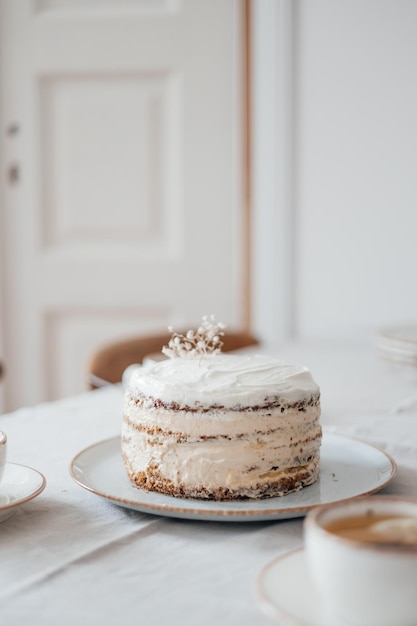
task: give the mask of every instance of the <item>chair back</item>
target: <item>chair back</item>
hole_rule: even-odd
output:
[[[87,365],[87,383],[90,390],[106,385],[121,382],[123,374],[127,367],[133,364],[141,364],[146,356],[151,356],[155,359],[161,359],[166,358],[161,351],[163,346],[167,345],[171,337],[171,332],[162,333],[142,336],[111,343],[103,346],[92,354]],[[222,352],[229,352],[247,347],[259,345],[258,339],[249,333],[243,331],[226,333],[222,339],[223,343]]]

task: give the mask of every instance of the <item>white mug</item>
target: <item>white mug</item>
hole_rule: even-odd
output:
[[[2,478],[4,469],[6,464],[7,452],[7,438],[6,434],[2,431],[0,431],[0,483]]]
[[[417,622],[417,500],[386,496],[368,496],[313,509],[306,518],[304,524],[307,561],[315,585],[329,616],[356,626],[415,626]],[[352,529],[361,517],[369,526],[360,532],[366,534],[353,539]],[[340,529],[348,525],[350,537],[342,536],[347,531]]]

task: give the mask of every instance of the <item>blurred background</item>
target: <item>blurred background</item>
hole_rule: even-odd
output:
[[[417,2],[407,0],[0,0],[0,49],[1,189],[0,360],[4,366],[0,398],[1,411],[84,391],[87,357],[103,342],[167,328],[197,326],[203,314],[214,314],[231,328],[250,330],[269,346],[288,341],[371,342],[378,329],[388,324],[409,323],[417,319],[416,271],[417,267]]]

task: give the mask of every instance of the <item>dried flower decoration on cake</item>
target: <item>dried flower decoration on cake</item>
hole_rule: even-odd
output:
[[[174,332],[173,328],[169,327],[169,331],[173,333],[168,345],[162,348],[162,353],[171,358],[181,357],[186,358],[200,357],[206,354],[215,354],[220,352],[223,345],[222,337],[224,336],[225,323],[220,322],[216,322],[214,314],[209,316],[203,316],[201,324],[197,330],[189,330],[184,334]]]

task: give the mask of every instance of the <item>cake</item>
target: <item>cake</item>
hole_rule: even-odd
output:
[[[221,353],[219,335],[211,332],[211,350],[207,350],[208,343],[197,339],[184,350],[185,342],[196,337],[192,330],[184,337],[174,336],[165,352],[170,358],[134,369],[126,388],[122,432],[122,457],[129,478],[139,488],[183,498],[222,500],[256,499],[286,495],[314,483],[319,475],[321,434],[320,417],[320,390],[306,367],[284,364],[267,355]]]

